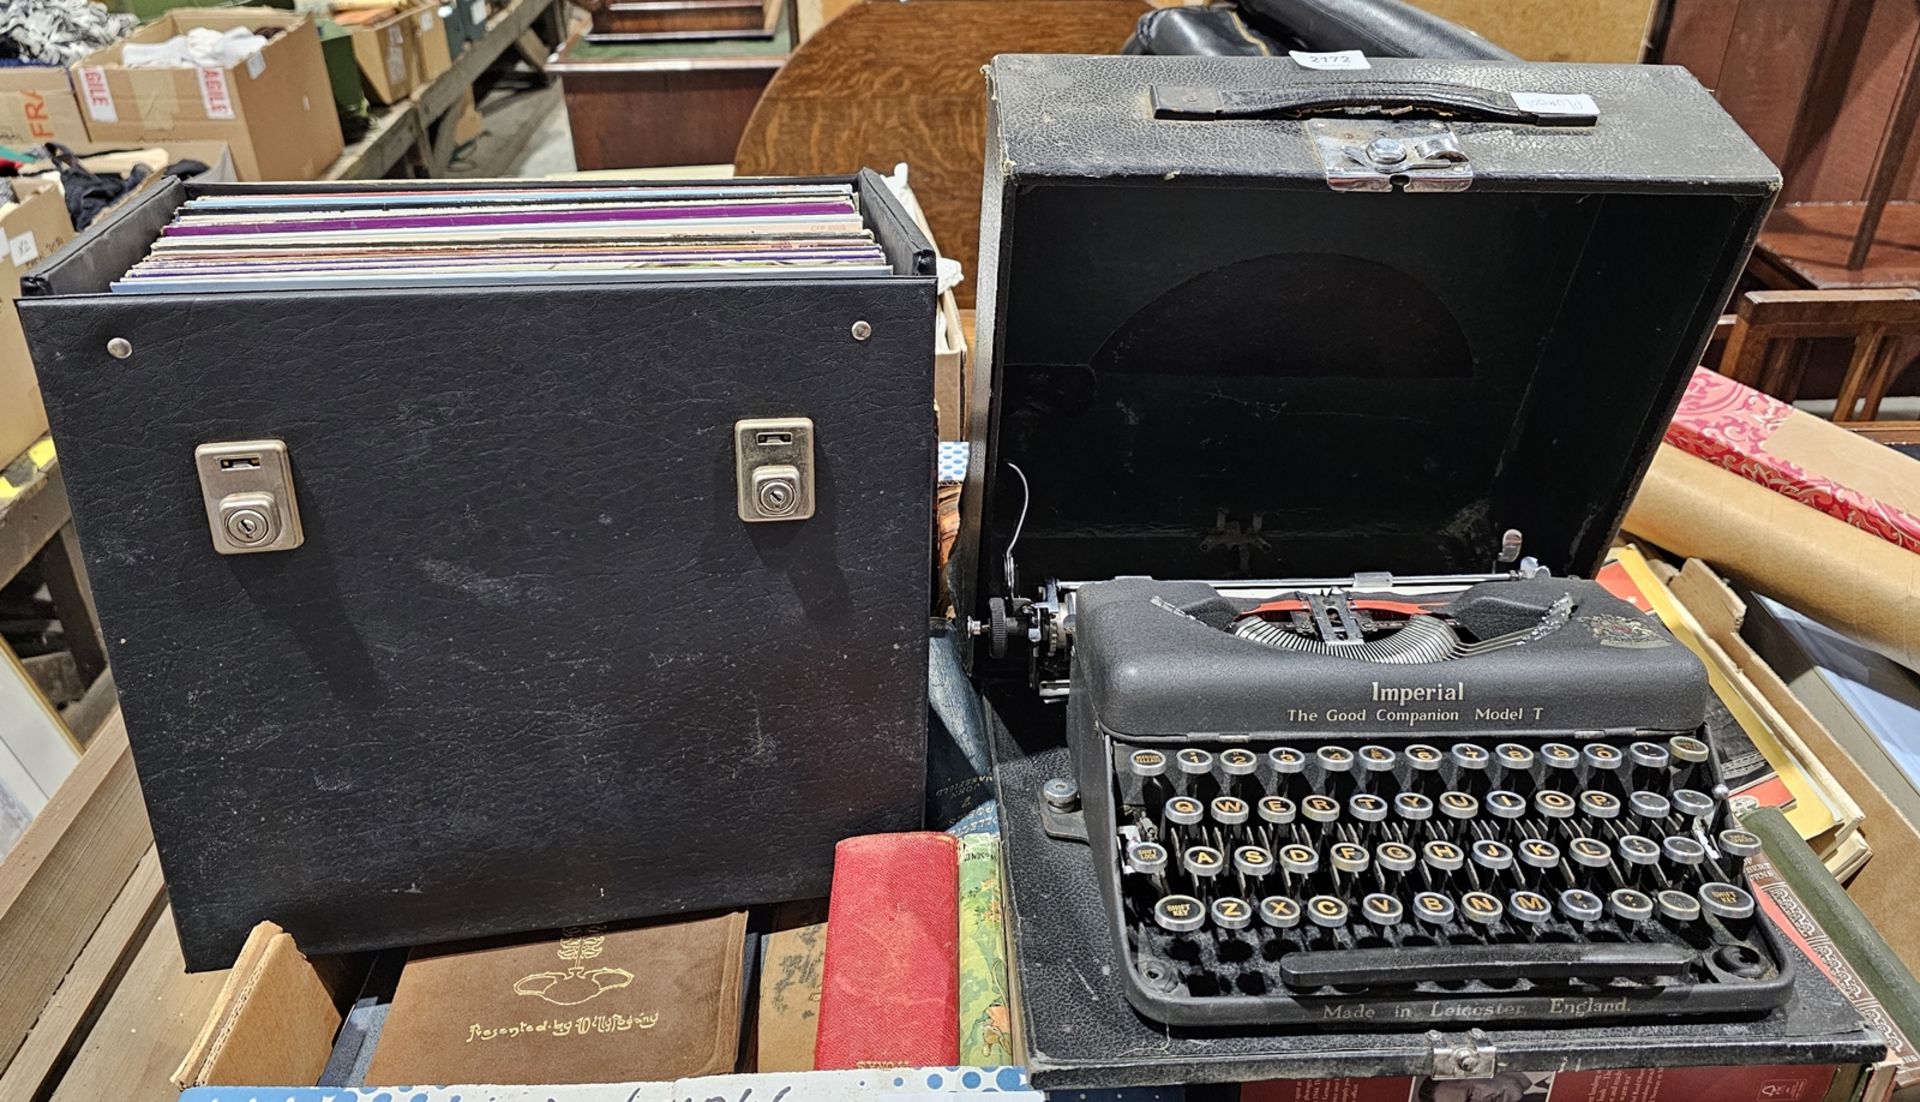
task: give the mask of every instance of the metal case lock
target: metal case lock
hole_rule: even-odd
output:
[[[743,419],[735,423],[737,514],[742,521],[753,523],[803,520],[811,517],[815,509],[815,470],[813,454],[813,423],[808,417]]]
[[[278,439],[201,444],[194,453],[213,545],[218,554],[233,555],[290,550],[300,546],[304,538],[299,516],[286,444]]]

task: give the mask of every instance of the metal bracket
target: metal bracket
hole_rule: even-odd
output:
[[[1465,1079],[1489,1077],[1497,1071],[1497,1048],[1484,1032],[1476,1028],[1463,1035],[1450,1037],[1434,1030],[1427,1031],[1426,1036],[1431,1046],[1429,1076],[1436,1079]]]
[[[1064,778],[1055,778],[1045,783],[1040,794],[1041,825],[1046,834],[1056,839],[1084,843],[1089,842],[1084,814],[1081,810],[1077,786],[1071,781]]]
[[[1357,119],[1309,119],[1305,126],[1320,158],[1329,186],[1335,190],[1386,191],[1392,190],[1446,192],[1465,190],[1473,182],[1473,168],[1453,131],[1443,123],[1432,121],[1388,121]]]

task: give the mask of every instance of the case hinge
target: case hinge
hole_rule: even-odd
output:
[[[1473,166],[1452,130],[1443,123],[1431,121],[1388,121],[1357,119],[1309,119],[1305,128],[1320,157],[1329,186],[1335,190],[1388,191],[1398,188],[1408,191],[1457,191],[1467,189],[1473,181]]]
[[[1497,1071],[1497,1048],[1482,1030],[1476,1028],[1463,1035],[1448,1036],[1438,1031],[1428,1031],[1426,1035],[1431,1045],[1429,1076],[1436,1079],[1463,1079],[1489,1077]]]

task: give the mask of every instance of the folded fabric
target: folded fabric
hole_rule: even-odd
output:
[[[187,68],[224,69],[238,64],[262,49],[268,39],[243,27],[232,27],[223,33],[209,28],[195,28],[159,43],[127,43],[122,50],[123,65],[135,68]]]
[[[15,57],[27,62],[57,65],[67,65],[125,37],[139,22],[135,15],[113,13],[88,0],[0,0],[0,56]]]

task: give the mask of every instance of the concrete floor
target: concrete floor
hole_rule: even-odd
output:
[[[465,178],[536,177],[575,171],[576,166],[563,96],[558,78],[544,87],[527,88],[512,78],[502,81],[480,104],[486,131],[470,146],[458,152],[452,164],[452,176]]]

